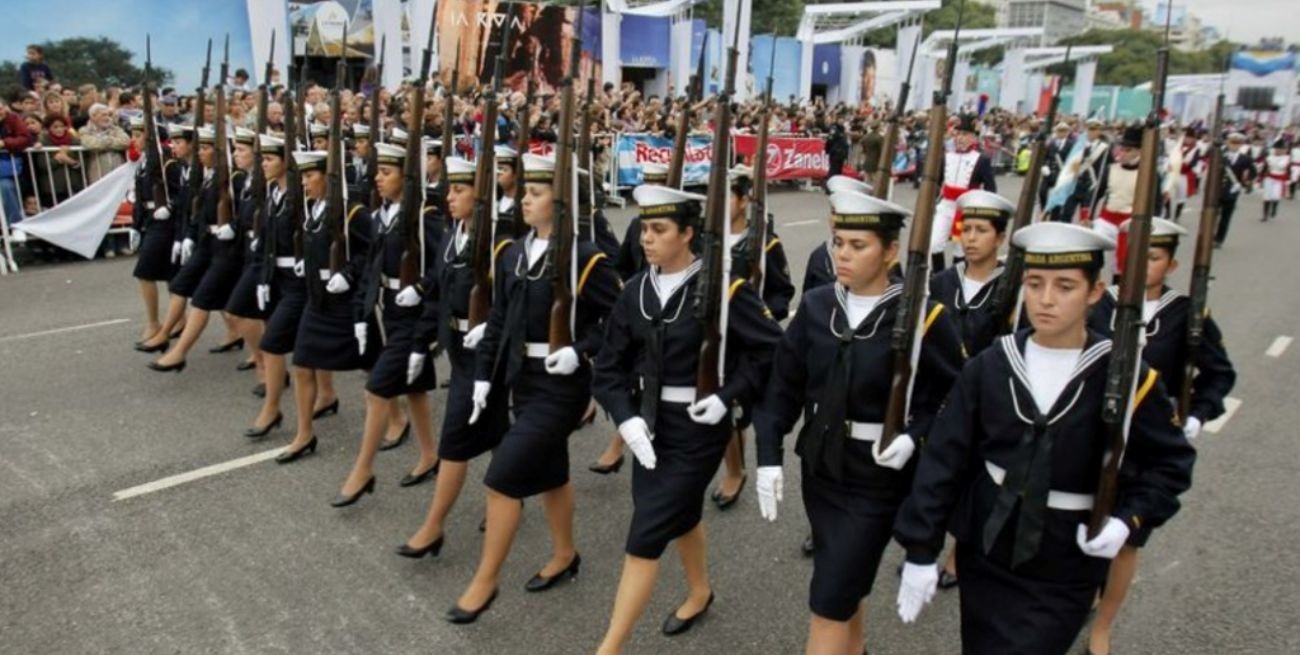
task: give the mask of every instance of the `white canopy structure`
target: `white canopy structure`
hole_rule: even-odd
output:
[[[898,24],[895,66],[892,83],[886,91],[893,97],[897,97],[899,85],[906,73],[906,64],[918,40],[921,16],[941,6],[940,0],[875,0],[859,2],[815,4],[806,4],[796,35],[802,46],[798,96],[809,99],[812,91],[814,45],[838,43],[846,44],[842,50],[841,80],[847,81],[838,98],[829,99],[855,103],[859,101],[861,89],[856,86],[861,77],[860,69],[865,47],[861,46],[864,37],[872,31]]]

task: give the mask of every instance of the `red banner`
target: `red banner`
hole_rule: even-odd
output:
[[[817,138],[770,137],[767,149],[767,174],[770,181],[803,179],[812,178],[820,179],[828,176],[830,164],[829,155],[826,154],[824,140]],[[736,134],[733,138],[735,154],[750,163],[757,146],[757,135]],[[847,163],[841,172],[846,175],[857,176]]]

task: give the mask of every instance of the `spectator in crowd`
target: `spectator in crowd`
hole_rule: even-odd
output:
[[[250,90],[249,84],[250,76],[248,72],[241,68],[236,70],[232,78],[228,81],[228,85],[231,89],[239,91],[246,91]]]
[[[181,121],[178,98],[175,95],[169,94],[161,97],[159,105],[159,114],[158,118],[159,122],[165,125],[170,125],[180,123]]]
[[[82,84],[78,89],[78,104],[76,109],[72,116],[74,129],[79,130],[90,121],[89,109],[98,102],[99,94],[97,87],[93,84]]]
[[[142,101],[136,93],[125,91],[118,96],[118,103],[116,114],[118,125],[125,131],[129,130],[130,121],[135,118],[143,118]]]
[[[33,44],[26,47],[26,60],[19,68],[20,82],[23,88],[29,91],[36,90],[41,83],[48,84],[54,80],[54,73],[44,61],[45,55],[44,49],[40,46]]]
[[[0,97],[0,140],[3,144],[0,154],[0,198],[7,221],[11,224],[21,221],[24,215],[20,200],[19,189],[16,179],[22,177],[24,162],[24,151],[32,145],[32,138],[21,116],[10,108],[9,102]]]
[[[69,114],[68,106],[62,94],[54,91],[47,91],[44,97],[42,105],[43,110],[42,119],[48,118],[55,115],[60,116],[67,117]]]
[[[44,131],[39,138],[40,145],[47,149],[58,149],[53,152],[46,152],[34,159],[37,171],[37,191],[40,198],[41,206],[47,208],[64,201],[82,189],[80,159],[69,149],[80,145],[80,141],[72,131],[69,119],[63,114],[54,113],[48,115],[43,122]]]
[[[96,104],[90,108],[90,121],[80,132],[81,141],[87,152],[87,181],[90,185],[126,161],[124,154],[130,142],[130,136],[114,120],[113,112],[106,105]]]
[[[270,130],[276,132],[283,132],[284,128],[284,110],[282,105],[277,102],[269,102],[267,108],[267,124]]]

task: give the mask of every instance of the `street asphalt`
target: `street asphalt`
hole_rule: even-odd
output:
[[[259,407],[253,374],[235,372],[242,354],[208,355],[224,332],[215,320],[179,375],[154,373],[131,347],[142,327],[142,311],[129,259],[32,266],[0,280],[0,610],[0,653],[522,653],[540,655],[592,652],[603,633],[617,583],[630,513],[629,470],[603,477],[585,470],[615,432],[604,417],[571,437],[581,577],[542,595],[526,594],[522,584],[549,558],[548,537],[540,502],[531,499],[495,605],[473,626],[453,626],[440,619],[472,575],[479,553],[485,457],[473,463],[467,489],[451,518],[441,558],[412,561],[392,554],[424,517],[434,485],[402,489],[395,483],[416,463],[414,443],[379,455],[377,492],[343,511],[328,507],[356,455],[362,423],[362,373],[340,374],[341,413],[318,422],[319,452],[289,467],[265,461],[127,499],[114,501],[114,492],[282,447],[293,431],[282,428],[258,443],[241,436]],[[1231,397],[1241,405],[1219,431],[1202,435],[1194,485],[1177,517],[1151,540],[1115,635],[1116,653],[1193,654],[1299,653],[1300,505],[1292,502],[1300,488],[1300,410],[1293,396],[1300,383],[1299,346],[1285,346],[1300,328],[1300,268],[1292,266],[1300,239],[1300,201],[1285,201],[1277,221],[1261,224],[1259,196],[1244,197],[1226,247],[1217,251],[1211,303],[1240,377]],[[774,525],[760,519],[752,479],[736,507],[723,513],[709,503],[704,513],[716,602],[708,617],[683,637],[665,638],[658,625],[683,599],[684,583],[674,550],[669,550],[653,600],[627,652],[796,654],[804,648],[811,563],[798,553],[806,528],[794,456],[786,459],[786,496]],[[893,612],[901,550],[891,545],[868,603],[868,644],[873,655],[958,653],[958,591],[941,592],[916,625],[904,626]],[[809,252],[826,238],[826,202],[820,191],[776,190],[771,200],[797,285]],[[1192,248],[1186,244],[1176,284],[1185,289]],[[1020,179],[1008,175],[998,180],[1008,198],[1017,198]],[[632,211],[609,212],[620,236]],[[445,390],[434,393],[435,424],[440,423]],[[904,186],[897,200],[911,207],[916,194]],[[1194,227],[1200,208],[1192,205],[1182,221]],[[292,400],[285,399],[286,425],[292,425]]]

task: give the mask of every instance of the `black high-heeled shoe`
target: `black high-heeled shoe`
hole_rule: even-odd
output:
[[[169,342],[165,341],[164,342],[151,346],[144,342],[137,343],[134,347],[135,351],[146,353],[154,353],[166,351]]]
[[[333,415],[337,415],[339,410],[339,400],[336,398],[331,404],[321,408],[313,413],[313,420],[322,418]]]
[[[175,372],[179,373],[183,371],[188,363],[184,359],[178,363],[169,365],[162,365],[155,362],[151,362],[147,364],[149,369],[159,372]]]
[[[214,354],[220,354],[230,352],[237,350],[243,350],[245,343],[242,337],[235,340],[209,349],[209,353]]]
[[[436,476],[440,467],[441,459],[433,465],[433,466],[418,474],[407,473],[399,482],[399,487],[409,487],[418,485]]]
[[[437,539],[425,546],[420,548],[413,548],[404,543],[395,549],[396,554],[403,557],[414,559],[420,559],[428,555],[436,558],[439,554],[444,542],[445,535],[440,535]]]
[[[625,457],[621,454],[615,461],[610,464],[605,464],[595,463],[589,466],[588,470],[595,473],[603,475],[615,474],[619,472],[624,462]]]
[[[666,619],[662,627],[663,634],[667,636],[675,636],[686,632],[701,618],[708,612],[715,599],[713,592],[711,590],[709,598],[703,609],[694,615],[684,619],[676,616],[676,611],[671,612]]]
[[[359,501],[362,496],[369,493],[373,493],[375,486],[375,477],[372,475],[360,490],[349,496],[341,494],[331,501],[330,506],[337,508],[341,508],[349,506]]]
[[[726,510],[733,506],[739,499],[743,490],[748,477],[743,475],[741,481],[734,494],[729,495],[724,495],[719,492],[714,494],[713,499],[716,505],[719,510]]]
[[[295,451],[286,450],[274,459],[278,464],[285,465],[293,462],[304,457],[308,454],[314,454],[317,446],[317,439],[314,435],[309,442],[303,447]]]
[[[542,592],[554,587],[557,583],[566,578],[570,580],[576,579],[579,572],[581,561],[580,554],[575,553],[574,557],[569,565],[564,569],[558,573],[552,576],[544,576],[539,573],[535,575],[526,583],[525,588],[526,592]]]
[[[264,437],[272,431],[280,427],[282,422],[283,417],[282,413],[277,413],[276,417],[268,424],[262,428],[249,428],[245,430],[244,435],[249,438],[257,438]]]
[[[184,326],[184,322],[182,322],[181,327],[168,335],[168,340],[175,340],[179,338],[183,333]]]
[[[488,599],[481,607],[474,610],[467,610],[455,605],[446,613],[445,618],[448,622],[455,624],[470,624],[475,622],[481,614],[485,613],[490,607],[498,595],[498,589],[494,589]]]
[[[409,421],[401,433],[398,438],[390,442],[384,442],[379,447],[380,452],[394,449],[400,447],[409,436],[411,431],[411,425]]]
[[[251,370],[256,368],[256,362],[247,360],[242,362],[236,366],[236,370],[241,372]]]

